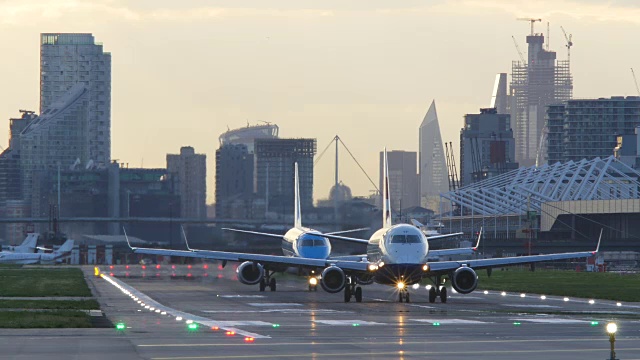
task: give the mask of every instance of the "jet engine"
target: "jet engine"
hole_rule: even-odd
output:
[[[247,261],[238,266],[236,271],[238,279],[242,284],[251,285],[257,284],[263,279],[264,273],[264,267],[260,264]]]
[[[341,291],[345,287],[346,283],[346,277],[342,269],[338,267],[334,266],[330,266],[323,270],[321,277],[321,285],[324,290],[329,293],[336,293]]]
[[[478,282],[478,277],[476,273],[472,268],[466,267],[460,267],[453,272],[450,276],[452,283],[453,288],[459,293],[464,294],[470,293],[476,289]]]

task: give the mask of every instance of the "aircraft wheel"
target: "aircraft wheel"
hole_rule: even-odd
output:
[[[429,291],[429,301],[430,303],[434,303],[437,297],[437,293],[435,287],[432,286]]]
[[[264,279],[262,279],[261,281],[260,279],[259,288],[260,292],[264,292],[266,287],[266,283]]]
[[[269,283],[270,290],[273,292],[277,291],[276,290],[276,279],[274,278],[272,278]]]
[[[446,303],[447,301],[447,291],[446,287],[443,286],[441,290],[440,291],[440,298],[442,303]]]
[[[355,294],[355,298],[358,303],[362,302],[362,288],[360,287],[356,287]]]
[[[344,302],[350,302],[351,296],[350,286],[346,286],[344,290]]]

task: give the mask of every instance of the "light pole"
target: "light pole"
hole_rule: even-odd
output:
[[[610,358],[605,360],[619,360],[616,358],[614,346],[615,340],[615,335],[617,331],[617,325],[612,322],[607,324],[606,329],[607,332],[609,336],[610,346]]]

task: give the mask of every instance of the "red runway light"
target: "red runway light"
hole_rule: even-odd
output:
[[[113,272],[111,272],[110,275],[112,278],[114,276]]]
[[[226,334],[228,336],[234,336],[235,334],[235,332],[233,331],[227,331]]]
[[[174,273],[173,272],[171,276],[174,277],[177,275]]]
[[[218,270],[223,270],[223,266],[222,265],[218,265]]]
[[[159,263],[157,266],[156,264],[156,269],[160,269],[161,267],[161,266]]]
[[[204,273],[203,275],[204,277],[208,277],[208,273]]]
[[[218,279],[222,279],[223,277],[223,275],[222,274],[218,274],[217,277]]]
[[[142,268],[143,270],[146,269],[146,265],[142,265]]]
[[[109,268],[112,269],[115,267],[112,265],[110,265]]]
[[[208,269],[208,264],[204,264],[203,267],[204,269]]]
[[[128,265],[126,265],[126,269],[129,269],[131,267]]]
[[[193,274],[189,273],[188,272],[187,277],[192,277],[192,275]]]
[[[160,273],[156,273],[156,277],[160,277]]]
[[[129,277],[130,275],[129,271],[128,273],[127,271],[125,274],[126,277]]]
[[[216,331],[220,330],[219,329],[219,327],[217,326],[213,326],[212,325],[211,330]]]
[[[189,268],[187,269],[191,269],[192,267],[193,266],[189,264],[187,267]]]
[[[245,342],[254,342],[255,339],[252,337],[245,337]]]
[[[174,269],[177,267],[174,265],[172,265],[171,268]]]

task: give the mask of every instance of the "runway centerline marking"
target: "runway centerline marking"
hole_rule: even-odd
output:
[[[515,318],[509,319],[515,321],[523,321],[537,323],[560,324],[579,324],[588,323],[591,321],[581,320],[571,319],[557,318]]]
[[[487,322],[474,320],[458,319],[409,319],[410,321],[428,323],[437,323],[445,325],[448,324],[465,324],[469,325],[476,324],[487,324],[492,322]]]
[[[354,324],[369,326],[370,325],[387,325],[384,323],[374,322],[370,321],[356,320],[312,320],[313,322],[327,325],[344,326],[354,326]]]
[[[266,296],[262,295],[218,295],[218,297],[225,298],[263,298]]]
[[[296,303],[248,303],[248,305],[256,307],[279,307],[298,306],[302,306],[302,304]]]
[[[561,308],[558,306],[547,305],[527,304],[500,304],[503,306],[515,307],[522,308]]]

